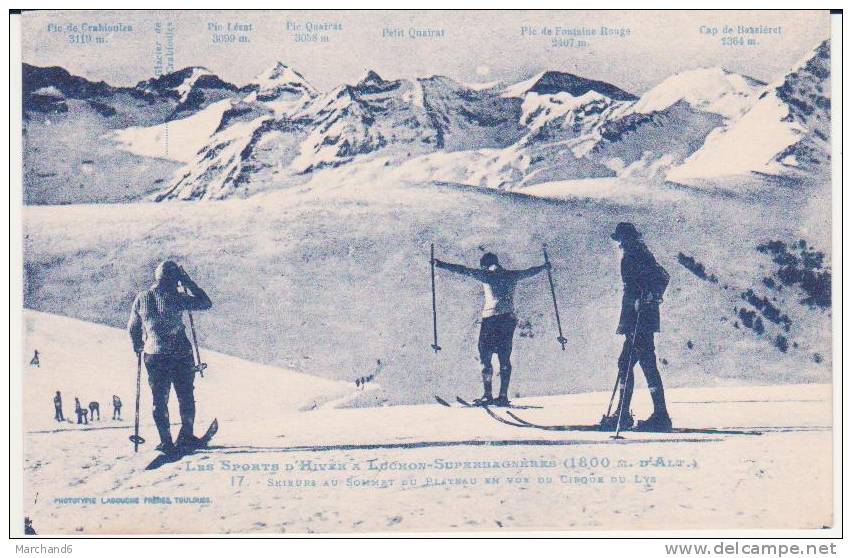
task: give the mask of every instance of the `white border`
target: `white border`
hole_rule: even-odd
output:
[[[844,429],[841,419],[841,403],[846,387],[841,391],[842,358],[841,353],[843,341],[841,304],[843,251],[841,194],[842,140],[838,125],[842,122],[842,60],[839,50],[842,44],[842,17],[832,17],[832,135],[834,187],[833,221],[834,239],[832,254],[835,279],[833,293],[834,306],[835,428],[835,486],[839,489],[842,476],[840,446]],[[573,540],[571,550],[599,552],[605,538],[606,551],[627,553],[632,557],[664,555],[663,545],[668,540],[612,540],[613,537],[725,537],[706,541],[711,546],[718,541],[736,538],[815,537],[839,537],[843,517],[840,498],[835,498],[835,525],[831,530],[811,531],[775,531],[761,530],[739,531],[644,531],[529,533],[530,536],[595,537],[599,540]],[[143,540],[131,545],[121,540],[71,541],[76,552],[85,549],[85,554],[94,556],[121,553],[122,557],[144,555],[166,543],[172,552],[211,552],[215,555],[239,551],[233,541],[213,540],[180,541],[172,539]],[[383,541],[384,552],[404,552],[418,556],[425,552],[448,551],[520,556],[542,551],[553,541],[432,541],[412,546],[404,541]],[[10,217],[9,258],[12,273],[8,274],[10,285],[10,323],[18,326],[10,329],[11,363],[22,363],[22,239],[20,203],[12,203],[8,209]],[[9,200],[22,200],[20,155],[21,145],[20,126],[20,70],[10,82],[11,107],[19,107],[10,117],[10,160],[17,163],[12,169]],[[325,551],[341,551],[351,555],[353,543],[346,541],[313,541],[310,547],[303,546],[309,541],[289,541],[287,549],[290,553],[317,552],[316,544]],[[229,4],[217,1],[195,2],[152,2],[145,3],[144,8],[186,8],[227,9]],[[504,6],[482,0],[451,1],[436,0],[428,3],[428,8],[455,8],[492,9]],[[19,481],[10,493],[13,522],[9,522],[13,535],[21,532],[22,488]],[[22,444],[19,412],[10,415],[10,431],[17,433],[10,439],[13,462],[20,464]],[[20,69],[20,26],[10,23],[11,50]],[[527,3],[524,8],[566,9],[575,7],[554,1]],[[291,6],[249,0],[241,3],[241,8],[287,8]],[[311,7],[350,9],[354,7],[338,1],[314,0]],[[596,3],[598,8],[637,9],[636,3],[604,1]],[[713,3],[712,9],[750,9],[741,2],[721,0]],[[276,541],[252,541],[252,551],[269,552],[281,549],[272,546]],[[396,9],[399,5],[386,0],[361,3],[363,7],[379,9]],[[39,9],[68,9],[66,4],[57,0],[38,1]],[[797,6],[790,2],[780,0],[767,7],[816,9],[820,6]],[[95,0],[88,3],[87,8],[102,9],[115,8],[114,2]],[[679,2],[657,2],[644,7],[671,9],[684,7]],[[20,397],[20,374],[11,374],[11,391]],[[416,538],[423,535],[389,533],[386,535]],[[523,536],[517,532],[509,536]],[[378,533],[365,536],[382,536]],[[792,543],[797,541],[773,541]]]

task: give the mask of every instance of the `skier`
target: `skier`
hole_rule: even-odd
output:
[[[62,399],[60,391],[56,391],[53,401],[55,409],[55,420],[59,422],[64,422],[65,419],[62,408]]]
[[[186,335],[182,317],[182,311],[208,310],[213,306],[210,298],[175,262],[167,260],[159,264],[155,271],[155,283],[147,290],[140,293],[133,302],[128,328],[134,352],[143,354],[153,398],[153,414],[161,442],[156,448],[165,454],[194,449],[200,443],[193,433],[195,415],[194,384],[195,371],[192,347]],[[169,393],[173,384],[178,399],[181,422],[181,428],[175,445],[170,430],[168,407]],[[185,293],[178,292],[179,284],[185,289]]]
[[[39,351],[38,350],[34,350],[34,354],[30,362],[30,366],[36,368],[40,367]]]
[[[662,295],[668,283],[668,275],[657,262],[641,238],[641,234],[632,223],[620,222],[610,238],[618,242],[623,254],[620,266],[623,285],[622,307],[616,333],[626,336],[618,361],[620,398],[619,405],[614,416],[603,417],[601,428],[605,430],[615,430],[619,419],[621,430],[633,427],[633,419],[630,409],[634,386],[634,369],[636,362],[640,363],[652,398],[654,410],[648,420],[640,421],[635,430],[646,431],[671,431],[672,424],[667,410],[662,381],[657,366],[653,334],[660,331],[660,319],[659,306],[662,300]]]
[[[122,404],[121,400],[118,395],[113,395],[112,398],[113,411],[113,415],[112,420],[121,420],[121,410]]]
[[[96,413],[97,415],[97,420],[100,421],[99,406],[99,402],[93,401],[88,404],[89,410],[89,415],[94,422],[95,418]]]
[[[479,269],[472,268],[435,259],[434,263],[437,268],[474,278],[483,284],[484,302],[478,346],[479,357],[482,364],[482,377],[484,392],[482,397],[473,402],[478,405],[509,406],[508,391],[512,368],[510,361],[514,331],[517,324],[517,319],[514,313],[513,296],[517,281],[531,277],[548,268],[548,264],[533,267],[523,270],[509,270],[502,267],[497,256],[489,252],[481,256]],[[492,357],[496,352],[500,368],[500,389],[498,399],[492,397]]]

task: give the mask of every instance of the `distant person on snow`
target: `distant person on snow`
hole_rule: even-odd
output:
[[[56,391],[53,401],[55,409],[55,420],[59,422],[64,422],[65,419],[62,408],[62,399],[60,391]]]
[[[140,293],[133,302],[128,327],[134,351],[139,354],[144,352],[144,360],[153,397],[153,415],[161,442],[156,448],[164,453],[173,453],[178,450],[191,450],[198,445],[199,440],[193,433],[195,415],[194,384],[195,369],[192,347],[186,335],[182,315],[184,311],[209,310],[213,306],[210,298],[188,275],[182,268],[172,261],[164,261],[155,269],[155,283],[148,289]],[[181,428],[175,445],[171,435],[168,408],[169,393],[173,384],[178,399],[181,422]],[[178,292],[179,284],[186,292]]]
[[[114,394],[112,397],[113,413],[112,420],[121,420],[121,411],[122,403],[120,397]]]
[[[77,416],[77,424],[88,424],[87,414],[88,416],[88,410],[82,407],[78,397],[75,397],[75,413]]]
[[[637,360],[642,367],[653,403],[653,414],[646,420],[639,422],[635,430],[648,431],[671,431],[672,424],[666,406],[663,384],[657,366],[653,333],[660,331],[660,315],[659,308],[669,277],[641,239],[641,234],[633,224],[623,222],[618,224],[611,238],[618,242],[623,254],[620,266],[623,285],[623,293],[620,317],[616,333],[624,335],[625,339],[618,363],[620,381],[618,386],[622,392],[619,405],[614,416],[604,418],[601,425],[604,430],[615,430],[620,415],[621,429],[629,429],[634,425],[630,408],[634,387],[634,368]]]
[[[523,270],[510,270],[502,268],[496,255],[492,253],[485,253],[480,260],[480,268],[476,269],[435,259],[435,267],[473,278],[483,283],[484,301],[480,333],[478,341],[478,351],[482,366],[483,396],[473,402],[479,405],[489,404],[499,406],[509,406],[508,392],[512,368],[510,359],[512,350],[513,337],[517,321],[514,311],[513,298],[517,282],[533,276],[547,268],[546,264]],[[498,358],[500,374],[500,389],[498,398],[494,399],[492,393],[492,379],[493,375],[492,358],[495,352]]]
[[[95,421],[95,416],[97,413],[97,420],[100,421],[99,406],[99,402],[93,401],[88,404],[89,410],[89,415],[91,420]]]
[[[36,367],[36,368],[40,367],[39,351],[35,350],[32,358],[30,362],[30,366],[32,367]]]

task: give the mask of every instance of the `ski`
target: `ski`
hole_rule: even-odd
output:
[[[490,417],[501,423],[512,426],[516,427],[525,428],[531,428],[531,426],[526,424],[511,421],[495,413],[493,409],[489,407],[485,406],[483,408]]]
[[[434,397],[437,402],[443,406],[448,407],[452,407],[452,405],[448,402],[439,396],[438,395],[434,395]]]
[[[537,429],[553,431],[599,431],[598,425],[541,425],[529,422],[510,411],[506,411],[508,415],[523,426]]]
[[[528,405],[517,405],[513,404],[507,405],[497,405],[479,404],[471,403],[467,401],[462,398],[457,396],[456,401],[461,405],[466,408],[484,408],[491,407],[521,410],[538,409],[544,408],[540,406]]]
[[[740,430],[726,429],[704,428],[673,428],[666,432],[658,432],[663,434],[667,433],[686,434],[706,434],[729,435],[748,435],[755,436],[762,435],[762,432],[758,430]],[[529,422],[511,411],[506,412],[513,419],[525,426],[544,430],[557,431],[601,431],[598,425],[542,425]],[[642,431],[631,430],[631,432],[642,432]],[[656,433],[654,432],[643,432],[645,433]]]
[[[200,443],[197,449],[201,449],[207,446],[212,439],[218,431],[218,419],[214,418],[204,435],[200,439]]]

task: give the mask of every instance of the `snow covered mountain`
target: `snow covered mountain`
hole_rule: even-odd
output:
[[[703,147],[681,165],[668,173],[668,179],[676,182],[699,183],[717,178],[756,173],[776,176],[791,177],[827,169],[830,158],[830,44],[826,41],[779,80],[766,87],[752,107],[739,119],[708,137]]]
[[[756,96],[767,84],[753,78],[734,73],[718,66],[687,71],[671,76],[643,95],[639,101],[632,108],[633,112],[646,114],[663,110],[682,100],[695,109],[706,112],[718,114],[728,119],[735,119],[743,115],[752,105]]]
[[[225,121],[204,149],[153,199],[219,199],[236,194],[249,195],[270,181],[281,180],[299,181],[306,175],[318,170],[337,167],[378,154],[398,162],[426,153],[507,146],[520,138],[524,129],[518,122],[521,102],[516,99],[502,98],[493,91],[473,90],[443,76],[419,79],[384,80],[377,72],[369,71],[355,85],[342,85],[320,96],[295,71],[278,69],[280,74],[288,77],[285,87],[277,87],[274,98],[256,93],[245,98],[246,107],[267,107],[267,113],[250,112],[257,117],[233,124]],[[287,110],[280,110],[281,90],[288,96]]]
[[[515,147],[522,177],[516,181],[503,181],[504,187],[522,187],[551,181],[615,176],[660,179],[667,169],[683,160],[700,146],[708,134],[745,110],[762,84],[755,80],[717,68],[683,72],[668,79],[638,98],[616,87],[566,74],[548,72],[506,89],[502,95],[523,95],[521,123],[528,129],[524,139]]]
[[[170,119],[178,118],[205,108],[211,104],[226,98],[234,98],[241,93],[240,88],[223,80],[205,68],[199,67],[189,67],[138,83],[135,89],[149,96],[172,98],[178,102]]]
[[[23,83],[24,190],[26,203],[42,204],[131,201],[162,188],[187,157],[187,148],[207,142],[205,119],[186,120],[224,101],[237,98],[244,94],[240,89],[199,68],[189,68],[141,82],[132,87],[117,87],[76,76],[59,67],[40,67],[23,64]]]
[[[248,87],[252,88],[256,87],[255,94],[255,100],[267,102],[285,99],[301,98],[305,95],[314,96],[317,92],[302,75],[281,62],[277,63],[258,75]]]
[[[661,180],[669,168],[680,163],[702,145],[705,139],[712,131],[737,118],[750,107],[764,83],[717,67],[686,71],[670,77],[641,96],[635,103],[620,107],[610,115],[594,134],[578,146],[576,151],[585,150],[586,157],[610,169],[618,176]]]
[[[25,135],[31,142],[28,164],[28,200],[40,203],[80,200],[80,194],[66,185],[81,163],[56,171],[57,162],[73,157],[35,157],[39,150],[59,153],[54,131],[58,122],[85,132],[85,150],[98,154],[91,159],[96,170],[108,159],[111,171],[120,168],[135,186],[116,199],[147,197],[157,200],[220,199],[300,184],[316,172],[377,160],[398,176],[414,181],[448,181],[491,188],[516,189],[553,181],[617,177],[658,183],[668,180],[679,182],[738,173],[789,174],[823,166],[828,157],[829,103],[827,96],[829,51],[826,41],[814,54],[773,85],[720,68],[700,68],[673,75],[638,97],[612,84],[558,71],[546,71],[508,87],[497,84],[469,86],[443,76],[385,79],[372,69],[356,82],[320,92],[295,69],[279,61],[242,87],[227,83],[205,68],[191,67],[121,89],[75,76],[60,68],[25,67]],[[82,201],[118,201],[105,193],[110,178],[105,172]]]

